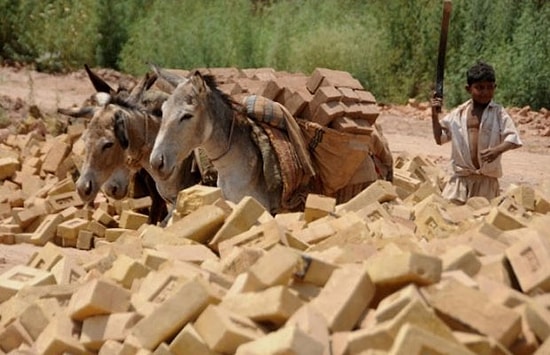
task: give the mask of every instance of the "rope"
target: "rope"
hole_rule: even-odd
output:
[[[231,145],[233,132],[235,123],[235,114],[233,114],[228,141],[225,149],[222,153],[222,154],[215,158],[211,159],[210,158],[210,162],[213,162],[218,160],[227,154],[230,149]]]

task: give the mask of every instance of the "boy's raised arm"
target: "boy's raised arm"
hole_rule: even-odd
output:
[[[435,142],[439,145],[443,144],[441,139],[443,130],[441,125],[439,121],[439,114],[441,111],[442,103],[442,99],[434,95],[431,100],[432,126]]]

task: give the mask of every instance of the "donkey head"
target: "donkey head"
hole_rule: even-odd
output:
[[[99,190],[100,186],[104,185],[107,194],[115,198],[122,198],[128,190],[132,172],[126,165],[126,157],[125,150],[129,145],[128,130],[129,114],[120,103],[127,105],[137,104],[142,100],[144,91],[151,86],[154,81],[148,74],[130,93],[124,92],[116,92],[104,81],[86,66],[86,70],[91,81],[97,91],[95,97],[97,98],[96,105],[82,109],[80,114],[93,115],[82,138],[85,144],[85,155],[81,170],[81,174],[76,184],[78,193],[83,201],[88,202],[94,199]],[[66,112],[70,114],[75,112]]]
[[[111,177],[116,170],[125,167],[125,156],[124,147],[118,138],[114,128],[116,120],[122,120],[115,106],[109,105],[104,108],[100,108],[95,114],[82,137],[85,145],[85,154],[81,170],[81,174],[76,183],[77,190],[82,200],[86,202],[93,200],[98,192],[100,187]],[[116,176],[118,180],[119,190],[121,185],[127,185],[122,189],[126,190],[129,183],[129,174],[125,175],[128,178],[126,184],[120,181],[122,175],[124,179],[124,175],[120,170]],[[125,136],[122,132],[118,136]]]
[[[213,130],[213,123],[210,119],[209,112],[216,109],[209,107],[209,97],[210,89],[199,72],[195,71],[187,78],[180,77],[178,81],[172,82],[177,85],[171,95],[162,106],[162,122],[151,155],[150,163],[152,167],[162,177],[170,176],[178,164],[190,155],[194,149],[203,144],[210,136]]]

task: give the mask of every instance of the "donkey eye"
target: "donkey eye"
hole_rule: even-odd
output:
[[[114,143],[112,142],[106,142],[102,147],[102,151],[104,151],[112,147],[113,147]]]
[[[180,118],[180,122],[184,122],[182,121],[190,119],[194,116],[193,115],[189,113],[187,113],[183,114]]]

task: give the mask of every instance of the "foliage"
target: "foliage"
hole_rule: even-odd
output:
[[[425,0],[222,0],[195,1],[189,0],[55,0],[33,1],[0,0],[0,11],[4,19],[0,23],[0,60],[33,63],[40,70],[55,71],[79,68],[85,63],[118,69],[138,76],[148,70],[147,62],[153,62],[161,66],[186,69],[210,67],[272,67],[279,70],[309,74],[318,66],[348,71],[381,101],[404,103],[408,98],[427,99],[433,88],[443,1]],[[466,69],[478,60],[485,60],[496,68],[498,86],[496,100],[505,105],[530,106],[535,109],[550,106],[550,68],[548,39],[550,35],[550,2],[538,0],[454,0],[448,39],[445,76],[445,105],[454,106],[468,98],[464,89]]]
[[[97,13],[94,0],[50,0],[41,2],[31,1],[6,1],[2,5],[6,5],[7,9],[12,15],[7,25],[11,29],[13,38],[9,38],[2,51],[11,55],[11,59],[19,61],[33,61],[39,70],[58,71],[79,67],[86,61],[93,57],[97,40]]]
[[[189,68],[239,66],[244,67],[261,65],[254,60],[254,44],[251,40],[251,34],[255,18],[252,14],[252,3],[248,0],[214,0],[205,2],[168,0],[154,2],[146,17],[141,18],[131,26],[129,39],[121,52],[121,64],[124,69],[132,73],[141,73],[148,69],[146,63],[151,62],[168,67]]]

